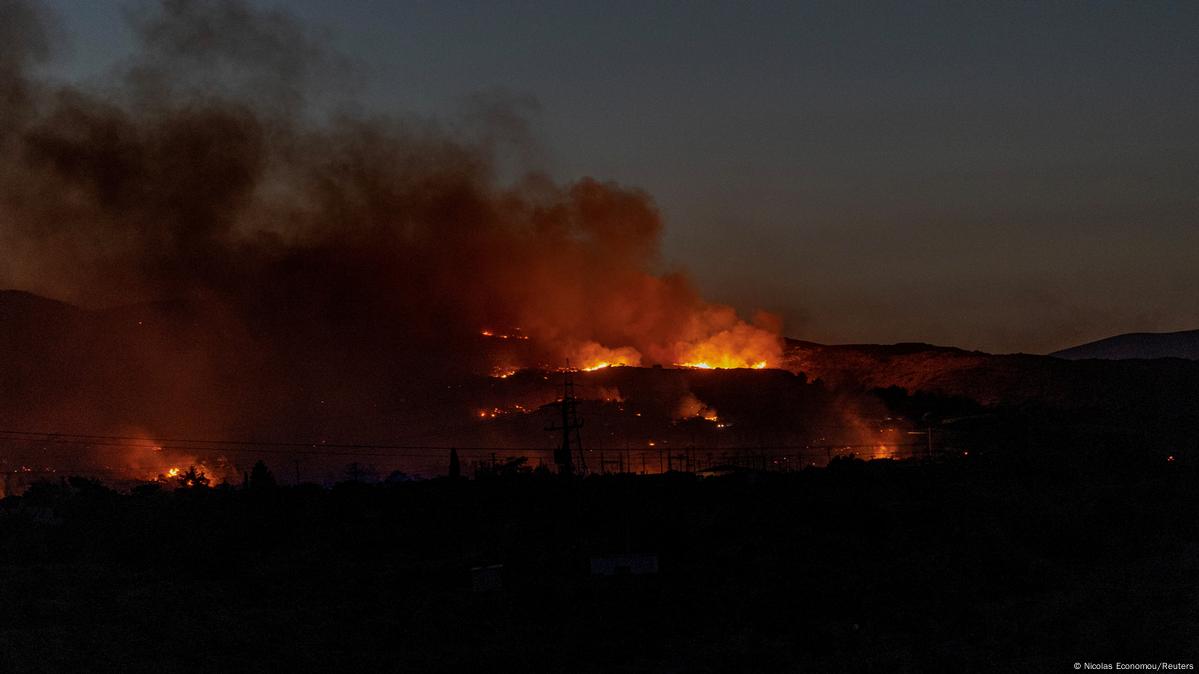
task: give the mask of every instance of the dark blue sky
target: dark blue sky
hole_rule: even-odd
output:
[[[531,115],[543,165],[561,180],[590,175],[644,188],[654,195],[666,218],[665,258],[690,269],[710,299],[782,313],[790,335],[824,341],[927,341],[994,350],[1044,351],[1124,331],[1191,329],[1199,326],[1199,3],[682,3],[636,2],[474,3],[293,0],[286,7],[329,32],[336,48],[360,65],[362,104],[368,111],[449,115],[472,93],[498,89],[538,102]],[[101,79],[109,67],[134,47],[117,3],[53,0],[74,46],[53,66],[69,76]]]

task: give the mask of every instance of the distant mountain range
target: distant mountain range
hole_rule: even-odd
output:
[[[1061,410],[1089,410],[1143,416],[1148,411],[1179,410],[1199,395],[1199,362],[1161,359],[1135,360],[1072,360],[1032,354],[994,354],[926,344],[910,343],[887,345],[828,345],[788,339],[784,366],[792,371],[803,372],[842,389],[900,387],[907,390],[966,397],[989,407],[1038,406]]]
[[[1173,358],[1199,360],[1199,330],[1162,333],[1131,333],[1112,337],[1054,352],[1050,356],[1072,360],[1094,359],[1115,360]]]

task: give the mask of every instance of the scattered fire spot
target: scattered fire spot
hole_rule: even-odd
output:
[[[500,333],[490,330],[481,330],[480,335],[484,337],[507,340],[509,339],[528,340],[529,336],[519,333],[519,328],[515,328],[512,333]]]

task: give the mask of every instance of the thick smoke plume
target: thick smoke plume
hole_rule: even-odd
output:
[[[205,307],[195,330],[220,330],[272,358],[317,352],[416,362],[431,354],[449,355],[487,348],[482,329],[519,330],[529,343],[515,366],[573,363],[775,365],[780,357],[777,329],[767,318],[748,325],[729,308],[704,302],[683,272],[657,273],[662,220],[648,194],[588,177],[562,186],[533,171],[512,182],[498,179],[498,137],[511,138],[515,118],[500,111],[498,133],[451,132],[436,122],[320,114],[308,93],[350,71],[313,33],[284,14],[257,10],[239,2],[168,0],[131,17],[142,48],[101,90],[51,84],[36,77],[37,64],[52,50],[41,11],[19,0],[0,0],[0,246],[0,286],[20,288],[94,308],[167,300]]]

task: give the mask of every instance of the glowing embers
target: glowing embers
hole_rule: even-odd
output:
[[[559,367],[553,367],[547,364],[532,368],[534,370],[564,372],[592,372],[612,367],[624,367],[627,363],[602,361],[587,364],[583,366]],[[515,375],[524,368],[509,366],[493,366],[489,373],[490,377],[496,379],[506,379]]]
[[[625,367],[630,365],[628,363],[618,362],[600,361],[598,362],[589,362],[584,365],[580,366],[563,367],[555,368],[556,372],[593,372],[613,367]]]
[[[508,415],[527,414],[533,410],[518,403],[507,408],[493,407],[479,410],[475,415],[477,419],[484,420],[494,419]]]
[[[488,329],[484,329],[480,331],[480,335],[486,338],[506,340],[528,340],[529,336],[524,334],[519,327],[504,331],[500,331]]]

